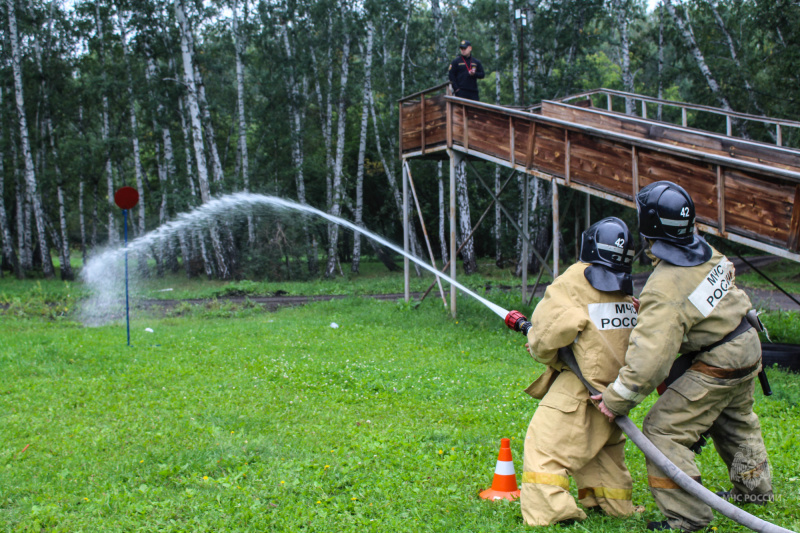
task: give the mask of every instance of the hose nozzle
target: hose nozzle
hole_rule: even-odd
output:
[[[521,332],[526,335],[527,335],[528,330],[533,326],[524,315],[518,311],[512,310],[507,315],[505,319],[505,324],[512,330]]]

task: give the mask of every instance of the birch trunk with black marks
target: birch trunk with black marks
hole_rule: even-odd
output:
[[[405,96],[405,72],[406,60],[408,53],[407,44],[408,46],[408,33],[413,6],[412,1],[408,0],[406,7],[407,13],[406,21],[405,21],[403,33],[403,39],[401,51],[400,66],[400,94]]]
[[[238,1],[234,0],[232,14],[235,55],[237,88],[237,106],[239,166],[241,173],[244,192],[249,192],[249,160],[247,142],[247,127],[245,111],[244,70],[242,57],[244,52],[244,44],[239,25],[238,16]],[[248,242],[251,246],[255,241],[255,232],[252,214],[248,214],[247,218],[248,226]]]
[[[67,281],[72,281],[75,277],[71,266],[70,257],[70,252],[66,219],[66,212],[63,189],[64,185],[59,163],[59,156],[55,141],[54,133],[51,118],[48,116],[45,120],[51,153],[53,159],[54,171],[56,179],[56,186],[59,220],[60,237],[59,242],[60,271],[61,279]]]
[[[329,213],[337,218],[341,213],[342,197],[344,192],[343,181],[343,166],[346,118],[346,93],[349,74],[350,48],[350,33],[345,35],[342,51],[342,60],[340,82],[340,88],[337,107],[337,138],[332,187],[332,200]],[[332,277],[335,273],[339,232],[339,224],[328,223],[328,261],[325,272],[325,277]]]
[[[104,167],[105,171],[107,191],[108,213],[107,223],[108,241],[108,245],[113,246],[120,241],[114,215],[117,209],[114,203],[114,184],[109,136],[110,136],[109,113],[109,103],[105,88],[107,77],[105,66],[105,48],[104,46],[105,38],[102,19],[99,8],[99,2],[95,3],[96,29],[99,45],[99,57],[102,74],[103,89],[102,92],[102,125],[101,134],[105,151],[105,163]]]
[[[495,240],[495,262],[498,268],[502,268],[503,263],[501,241],[502,234],[501,219],[501,211],[499,202],[495,202],[495,219],[493,228],[493,232]],[[499,0],[495,3],[495,63],[499,68],[500,62],[500,27],[499,23],[500,17],[500,3]],[[501,71],[498,67],[495,71],[495,103],[499,106],[501,102]],[[495,164],[495,194],[499,194],[501,183],[501,167]]]
[[[24,100],[21,65],[21,54],[18,36],[14,0],[6,0],[9,31],[9,35],[11,43],[11,59],[15,90],[15,98],[17,110],[20,141],[24,166],[24,171],[27,193],[30,198],[37,227],[37,233],[39,241],[43,272],[47,279],[52,279],[54,275],[46,234],[44,213],[35,173],[31,154]]]
[[[715,0],[710,0],[708,4],[714,16],[716,23],[726,40],[731,57],[737,67],[737,71],[741,77],[748,95],[748,98],[752,106],[762,115],[767,115],[758,103],[754,89],[749,80],[748,72],[743,67],[738,57],[734,41],[715,4]],[[770,135],[774,135],[770,130]]]
[[[467,185],[467,176],[466,161],[462,160],[456,167],[456,192],[458,208],[459,238],[459,245],[463,244],[466,237],[470,234],[472,227],[471,222],[469,200]],[[477,264],[475,254],[474,238],[470,237],[469,241],[463,246],[461,253],[464,269],[464,273],[468,275],[477,272]]]
[[[705,58],[696,41],[688,15],[688,12],[684,11],[685,20],[678,14],[671,0],[664,0],[664,4],[678,28],[685,45],[689,50],[697,65],[704,77],[709,88],[724,110],[733,111],[727,98],[722,92],[718,82],[713,75],[705,60]]]
[[[185,105],[183,97],[179,97],[178,102],[178,107],[179,115],[183,137],[187,184],[190,195],[187,200],[187,207],[190,209],[197,205],[197,194],[193,177],[194,173],[192,161],[191,136],[185,118]],[[191,278],[198,274],[197,270],[194,267],[194,260],[198,250],[193,244],[196,240],[189,232],[179,232],[178,237],[187,278]]]
[[[15,275],[19,279],[24,279],[24,273],[21,268],[17,255],[13,247],[13,243],[12,236],[7,223],[7,217],[4,200],[4,182],[5,178],[4,163],[4,154],[1,149],[4,145],[4,132],[5,124],[0,124],[0,239],[2,239],[2,254],[11,265]],[[0,109],[3,109],[3,88],[0,86]],[[0,278],[2,276],[2,269],[0,264]],[[2,262],[0,257],[0,263]]]
[[[24,179],[19,175],[18,165],[15,165],[15,187],[16,209],[16,224],[20,267],[23,272],[32,270],[33,266],[33,253],[31,244],[32,240],[30,222],[29,200],[23,186]],[[12,143],[12,155],[14,161],[18,161],[16,145]]]
[[[371,77],[374,27],[372,21],[367,20],[366,50],[362,48],[361,52],[364,57],[364,82],[362,98],[362,108],[359,141],[359,150],[357,160],[357,168],[355,198],[354,221],[356,225],[363,227],[363,184],[369,117],[369,101],[372,90]],[[351,265],[351,272],[359,273],[361,254],[361,235],[358,231],[354,233],[353,255]]]
[[[295,181],[299,203],[307,206],[304,172],[304,144],[303,139],[305,116],[302,110],[301,94],[294,68],[294,49],[288,35],[288,29],[284,26],[281,30],[284,47],[288,62],[286,81],[289,98],[289,107],[292,143],[292,158],[295,171]],[[317,255],[316,240],[312,235],[307,223],[304,218],[302,225],[306,246],[308,274],[316,275],[319,270]]]
[[[133,88],[132,68],[130,62],[130,55],[127,42],[127,31],[124,23],[120,18],[120,30],[122,47],[126,70],[129,116],[131,131],[131,139],[133,154],[133,163],[136,186],[139,197],[137,205],[138,217],[137,224],[138,236],[143,236],[146,232],[145,203],[144,179],[142,166],[138,132],[138,120],[136,114],[136,100]],[[147,256],[143,251],[138,254],[138,265],[140,274],[144,277],[149,276],[149,269],[147,263]],[[156,261],[160,263],[160,258],[156,257]]]
[[[333,81],[332,54],[333,46],[328,45],[327,50],[326,67],[324,71],[328,93],[325,93],[320,83],[321,71],[317,58],[314,46],[310,48],[313,69],[315,73],[314,78],[315,87],[320,114],[321,126],[325,146],[326,160],[326,208],[329,208],[332,202],[332,170],[334,165],[333,156],[332,122],[333,116],[332,79]],[[329,30],[332,23],[330,13],[328,23]],[[330,31],[327,40],[331,40]]]
[[[224,175],[217,145],[215,131],[205,91],[203,79],[198,66],[194,63],[194,70],[198,101],[202,115],[202,123],[206,138],[206,142],[210,156],[213,180],[220,193],[223,185]],[[190,50],[194,50],[193,43]]]
[[[165,160],[162,156],[162,143],[156,135],[154,135],[154,143],[155,159],[161,195],[161,201],[159,207],[159,226],[164,224],[167,218],[168,188],[168,178]],[[156,102],[156,112],[152,117],[152,127],[154,133],[162,129],[162,142],[163,140],[163,129],[159,127],[158,120],[164,113],[163,105],[154,85],[157,73],[155,63],[148,48],[147,67],[144,71],[151,101]],[[161,278],[164,274],[164,263],[174,263],[174,256],[170,243],[162,240],[156,247],[155,255],[157,266],[157,275]]]
[[[85,180],[82,172],[79,179],[79,205],[78,209],[79,219],[79,223],[81,238],[81,249],[82,259],[84,266],[87,262],[88,256],[85,217]],[[86,142],[84,125],[83,120],[83,106],[81,105],[78,112],[79,120],[78,124],[79,134],[82,141]]]
[[[436,50],[436,60],[437,66],[447,64],[446,38],[443,26],[441,10],[440,4],[438,0],[431,0],[431,11],[434,23],[434,27]],[[441,75],[437,70],[437,76]]]
[[[620,33],[620,50],[623,87],[624,91],[631,93],[634,92],[633,78],[630,65],[630,41],[628,27],[628,2],[624,0],[615,0],[614,5],[618,28]],[[635,110],[635,103],[632,98],[626,97],[625,100],[626,115],[633,115]]]
[[[520,93],[520,60],[519,39],[513,0],[509,0],[509,22],[511,42],[512,60],[512,75],[513,105],[517,106],[520,105],[521,94]]]
[[[191,27],[184,10],[184,0],[179,0],[175,4],[176,17],[181,28],[181,48],[185,86],[187,90],[186,96],[190,113],[191,127],[201,200],[204,204],[211,200],[211,194],[208,177],[208,170],[205,159],[203,141],[203,127],[201,121],[194,71],[192,54],[193,50],[190,46]],[[229,279],[231,275],[224,252],[216,222],[212,222],[209,228],[214,255],[216,260],[217,272],[220,278]],[[210,269],[208,263],[206,267],[207,275]],[[201,244],[204,240],[200,235]]]

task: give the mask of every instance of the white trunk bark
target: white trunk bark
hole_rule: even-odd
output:
[[[456,192],[459,215],[459,244],[463,243],[465,238],[470,234],[472,228],[471,221],[469,201],[467,186],[467,176],[466,161],[462,161],[456,168]],[[461,252],[464,268],[464,273],[468,275],[477,272],[477,267],[474,243],[474,238],[470,238],[468,242],[463,247]]]
[[[29,141],[23,91],[21,65],[21,55],[18,37],[14,0],[6,0],[9,31],[9,35],[11,43],[11,58],[15,89],[15,96],[21,145],[25,171],[25,180],[28,194],[31,200],[37,227],[37,231],[44,274],[48,280],[54,277],[46,235],[44,214],[33,165]]]
[[[176,16],[181,28],[181,47],[185,85],[187,89],[187,98],[190,114],[192,133],[201,197],[203,203],[210,201],[211,195],[208,177],[208,171],[204,154],[203,133],[194,74],[192,51],[190,47],[191,27],[184,11],[183,0],[179,0],[175,5]],[[224,279],[228,279],[230,275],[219,234],[216,224],[212,224],[210,228],[211,240],[219,276]],[[201,241],[204,248],[202,236]]]
[[[501,211],[499,202],[495,202],[495,218],[493,231],[495,240],[495,262],[498,267],[502,267],[502,256],[501,239],[502,235],[501,226]],[[499,0],[496,0],[495,5],[495,64],[500,66],[500,10],[501,4]],[[501,96],[501,68],[496,68],[495,73],[496,78],[495,89],[496,105],[500,106]],[[501,173],[501,167],[496,165],[495,168],[495,193],[498,194],[500,189]]]
[[[185,118],[185,113],[186,105],[183,98],[179,96],[179,113],[183,136],[184,146],[184,153],[186,168],[187,183],[190,191],[190,197],[187,202],[190,208],[195,206],[197,202],[197,193],[194,181],[194,172],[193,163],[191,133]]]
[[[203,79],[198,67],[195,63],[194,69],[198,100],[202,114],[203,122],[203,127],[206,134],[206,141],[211,161],[213,181],[221,187],[224,180],[224,176],[220,157],[216,141],[215,131],[205,91]],[[193,45],[190,49],[194,56],[194,49]]]
[[[114,185],[109,137],[110,133],[109,118],[109,107],[108,98],[104,91],[102,91],[102,128],[101,132],[105,153],[105,170],[107,190],[108,214],[107,224],[108,238],[109,245],[114,246],[119,240],[118,229],[117,231],[114,214],[117,208],[114,203]],[[99,56],[102,73],[102,78],[104,86],[107,76],[105,69],[104,38],[104,33],[102,20],[99,9],[99,2],[95,4],[96,28],[100,51]]]
[[[63,189],[63,180],[59,164],[59,155],[56,147],[53,128],[51,119],[49,117],[45,120],[49,140],[57,186],[57,198],[59,217],[60,241],[60,261],[61,265],[60,272],[62,280],[70,281],[74,280],[74,274],[71,265],[69,244],[66,220],[66,213]]]
[[[434,22],[434,32],[436,36],[436,59],[437,65],[442,64],[442,65],[447,64],[446,38],[443,27],[441,10],[440,5],[438,0],[431,0],[431,11]],[[437,69],[437,75],[440,73]]]
[[[403,39],[401,52],[400,65],[400,94],[405,96],[405,70],[407,55],[408,33],[410,24],[410,20],[413,9],[413,5],[411,0],[408,0],[406,7],[407,15],[404,27]]]
[[[723,109],[731,111],[732,109],[727,99],[722,92],[718,83],[709,68],[706,62],[703,54],[696,42],[691,25],[686,11],[687,20],[685,21],[679,16],[671,0],[663,0],[666,7],[679,29],[685,44],[689,49],[698,67],[703,75],[710,90],[718,100]]]
[[[311,52],[313,70],[317,73],[314,77],[315,90],[320,111],[321,127],[325,146],[326,156],[326,207],[330,207],[332,200],[332,178],[331,173],[333,166],[332,118],[332,98],[330,92],[332,89],[332,78],[333,70],[330,66],[332,61],[331,54],[331,46],[328,50],[327,64],[329,67],[325,69],[328,91],[327,95],[324,92],[320,82],[320,70],[313,46]]]
[[[234,0],[233,5],[233,32],[235,51],[236,74],[237,84],[237,105],[238,125],[239,133],[238,138],[240,165],[243,187],[244,192],[249,192],[249,159],[247,143],[247,125],[245,116],[244,85],[244,70],[242,58],[244,51],[244,44],[239,25],[238,18],[238,1]],[[251,246],[255,241],[255,233],[252,215],[248,215],[248,242]]]
[[[292,158],[295,171],[295,180],[298,200],[303,206],[307,204],[305,191],[304,170],[304,149],[303,136],[305,117],[301,104],[301,93],[294,69],[294,51],[288,35],[288,29],[283,27],[281,33],[289,66],[286,79],[287,89],[289,96],[289,102],[290,124],[292,128]],[[302,226],[306,245],[307,265],[310,274],[315,276],[318,272],[318,268],[316,242],[312,235],[306,222],[304,220]],[[321,107],[321,94],[317,80],[317,93]],[[325,123],[323,119],[323,131]]]
[[[128,103],[131,132],[131,138],[133,153],[133,162],[136,185],[139,196],[139,201],[137,205],[138,211],[138,235],[144,235],[146,231],[145,216],[145,199],[143,181],[143,171],[141,163],[141,157],[138,133],[138,122],[136,114],[136,101],[133,89],[133,81],[128,49],[127,42],[127,33],[124,24],[120,18],[120,30],[123,54],[125,61],[127,80],[127,91],[129,99]]]
[[[518,106],[521,98],[520,91],[520,61],[519,40],[514,4],[513,0],[510,0],[508,5],[509,7],[509,22],[511,42],[512,60],[512,75],[513,105]]]
[[[369,96],[372,92],[371,85],[371,75],[374,27],[371,20],[367,20],[366,52],[362,51],[363,56],[365,53],[364,82],[362,101],[362,108],[357,165],[355,209],[354,217],[356,225],[363,226],[363,190],[364,172],[369,116]],[[359,273],[361,254],[361,234],[355,231],[354,236],[353,254],[350,272]]]
[[[350,48],[350,35],[346,34],[342,51],[342,60],[340,82],[340,89],[337,108],[337,139],[332,188],[332,201],[329,213],[338,217],[341,213],[341,207],[344,190],[343,177],[343,166],[346,118],[346,93],[349,74]],[[332,277],[335,272],[339,231],[339,225],[330,223],[328,227],[329,244],[328,249],[328,263],[325,273],[326,277]]]
[[[634,92],[633,79],[630,64],[630,42],[628,28],[628,2],[624,0],[615,0],[614,4],[614,8],[616,12],[617,23],[620,34],[620,49],[623,87],[626,92]],[[634,99],[625,97],[626,114],[633,115],[635,110],[635,104]]]

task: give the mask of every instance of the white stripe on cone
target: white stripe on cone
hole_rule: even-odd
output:
[[[495,474],[500,475],[515,475],[515,473],[513,461],[499,461],[498,459],[496,466]]]

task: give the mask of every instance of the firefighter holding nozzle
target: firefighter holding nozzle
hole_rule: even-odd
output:
[[[656,265],[641,293],[638,323],[631,333],[623,366],[602,394],[601,410],[611,419],[616,415],[625,415],[667,378],[665,390],[643,421],[643,434],[680,469],[700,482],[700,474],[693,455],[700,450],[701,437],[710,436],[718,453],[728,467],[733,489],[718,494],[736,503],[765,503],[773,498],[767,455],[757,415],[753,412],[755,379],[761,367],[761,348],[757,332],[760,324],[752,311],[748,296],[735,285],[734,265],[695,232],[695,205],[683,187],[662,180],[643,187],[636,197],[640,230],[649,247],[646,252]],[[697,531],[712,521],[712,508],[682,490],[648,459],[648,484],[655,500],[667,520],[647,523],[648,530]],[[675,372],[679,361],[685,362],[683,373]]]
[[[601,510],[614,517],[632,514],[632,480],[624,462],[624,436],[619,428],[608,420],[590,401],[589,393],[577,376],[558,359],[557,349],[570,345],[585,378],[601,392],[614,380],[623,364],[630,334],[637,320],[631,275],[633,240],[625,222],[610,216],[596,223],[583,233],[579,261],[568,269],[549,286],[533,313],[526,346],[534,359],[549,367],[525,392],[541,400],[529,425],[525,439],[521,494],[521,508],[524,520],[529,525],[540,526],[586,519],[586,514],[577,505],[569,490],[571,476],[577,481],[579,502],[586,508]]]

